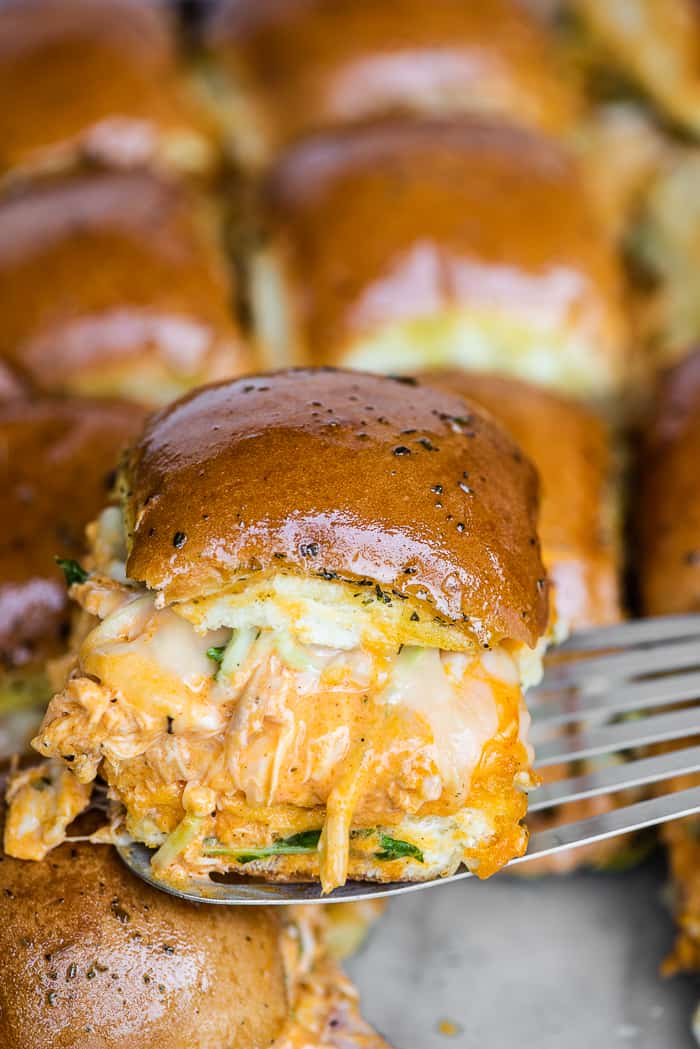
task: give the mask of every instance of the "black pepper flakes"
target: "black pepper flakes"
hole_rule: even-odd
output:
[[[696,565],[700,565],[700,549],[695,549],[687,552],[684,558],[685,563],[692,566]]]
[[[443,486],[440,484],[436,484],[431,487],[431,492],[432,492],[439,495],[443,494]]]
[[[456,526],[456,530],[460,533],[464,532],[466,527],[464,523],[462,522],[458,522]]]
[[[429,438],[425,437],[417,439],[417,443],[421,445],[425,450],[433,452],[438,452],[439,448],[433,445]]]
[[[403,445],[401,445],[394,447],[393,452],[394,456],[405,456],[411,454],[411,450],[407,447]]]
[[[173,546],[177,549],[181,549],[185,544],[187,540],[186,533],[180,531],[176,531],[173,536]]]
[[[314,542],[300,544],[300,555],[303,557],[314,557],[318,556],[320,548],[318,543]]]
[[[474,489],[469,486],[463,482],[459,482],[458,486],[460,490],[467,494],[474,494]]]

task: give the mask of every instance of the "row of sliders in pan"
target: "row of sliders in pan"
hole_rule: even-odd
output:
[[[485,355],[501,365],[565,386],[571,382],[580,356],[602,359],[600,374],[593,382],[595,392],[606,392],[620,384],[624,355],[614,258],[602,232],[589,259],[582,236],[575,236],[571,253],[561,237],[567,217],[592,215],[572,162],[554,146],[520,132],[474,123],[458,126],[393,124],[315,140],[299,147],[271,178],[271,226],[280,234],[275,261],[297,250],[289,280],[253,280],[264,289],[252,297],[269,305],[277,288],[280,301],[266,312],[280,317],[301,312],[281,305],[291,286],[303,287],[307,278],[317,288],[329,268],[328,287],[338,291],[338,308],[329,293],[325,300],[331,314],[323,342],[330,358],[346,362],[345,329],[356,327],[355,314],[381,315],[388,305],[387,341],[405,349],[413,340],[429,349],[427,363],[481,364]],[[377,256],[364,281],[343,251],[337,254],[348,263],[348,275],[333,272],[319,238],[314,246],[312,233],[334,215],[333,203],[351,184],[346,199],[357,207],[348,224],[361,227],[407,182],[407,207],[396,211],[417,216],[415,229],[403,229],[403,222],[378,239]],[[550,235],[542,251],[533,235],[512,239],[528,249],[503,265],[503,232],[484,219],[490,201],[483,188],[493,185],[516,204],[510,220],[546,216],[553,201],[561,201],[561,211],[548,228]],[[459,231],[461,244],[436,236],[422,259],[426,227],[420,223],[433,214],[448,216],[450,209],[479,213],[484,221]],[[553,317],[534,317],[526,300],[523,317],[501,318],[504,298],[514,298],[509,280],[513,270],[525,300],[529,293],[539,307],[549,295]],[[394,303],[406,303],[417,289],[434,312],[419,307],[419,339],[414,339],[412,317],[405,330],[394,322]],[[449,333],[447,354],[430,355],[430,324]],[[537,285],[545,261],[561,263],[563,257],[568,265],[557,270],[565,291],[553,280]],[[532,156],[532,169],[519,179],[514,161],[524,153]],[[61,270],[53,251],[44,251],[42,259],[51,278]],[[100,239],[88,221],[82,242],[99,251]],[[307,332],[324,329],[312,306],[304,320]],[[398,251],[407,261],[396,275],[385,270]],[[38,188],[51,196],[59,188],[55,202],[66,203],[59,183]],[[605,329],[612,331],[607,355],[597,353]],[[381,345],[374,361],[381,368],[393,363],[381,355],[382,337],[371,335]],[[465,174],[473,173],[472,196],[462,197]],[[301,265],[309,257],[320,262],[314,273],[305,273]],[[10,197],[10,207],[26,192],[32,198],[39,190],[34,186]],[[432,186],[424,175],[433,158],[437,172]],[[26,359],[42,361],[35,351],[25,353],[21,363],[27,374]],[[287,332],[286,353],[301,339]],[[311,183],[310,203],[296,188]],[[42,343],[41,334],[25,341],[31,350]],[[490,346],[480,348],[481,328],[489,334]],[[90,176],[113,191],[108,176]],[[40,231],[31,248],[46,249]],[[79,204],[88,197],[85,185],[74,198]],[[363,309],[366,299],[376,299],[379,307]],[[82,326],[69,316],[68,333]],[[308,350],[312,358],[324,357],[324,349]],[[87,218],[103,214],[104,200]],[[124,393],[117,365],[116,392]],[[479,284],[486,290],[485,301],[479,302]],[[265,261],[253,269],[270,273]],[[320,175],[316,181],[306,178],[309,170]],[[35,365],[33,374],[40,377],[45,369]],[[58,388],[70,387],[70,379],[63,379]],[[305,256],[300,246],[310,243],[311,249]],[[560,339],[566,347],[556,360]],[[574,327],[569,349],[566,334]],[[295,315],[294,331],[303,327]],[[148,390],[146,400],[160,399]],[[173,393],[166,385],[163,398]]]
[[[124,1018],[123,1005],[117,998],[116,993],[112,994],[109,1017],[96,1017],[94,1009],[94,994],[89,999],[84,992],[86,988],[92,989],[94,985],[91,980],[102,976],[105,970],[101,960],[95,968],[94,959],[98,954],[93,948],[95,944],[100,944],[104,935],[121,930],[129,931],[129,920],[133,921],[133,913],[139,913],[141,925],[146,918],[142,903],[143,897],[140,889],[138,895],[131,898],[124,906],[120,906],[120,901],[124,904],[124,895],[129,892],[129,884],[133,888],[133,882],[127,884],[123,880],[126,876],[124,872],[117,872],[111,861],[106,860],[107,853],[102,849],[89,851],[87,846],[75,843],[71,845],[60,846],[59,851],[53,853],[54,861],[63,863],[76,860],[76,853],[80,858],[80,862],[87,865],[81,866],[81,874],[87,884],[96,884],[101,881],[107,884],[106,893],[111,894],[108,908],[106,898],[102,900],[102,911],[98,917],[104,922],[101,926],[98,920],[94,925],[93,939],[86,942],[84,954],[67,964],[65,976],[65,986],[63,980],[63,971],[59,974],[60,984],[57,995],[56,975],[56,968],[51,964],[52,958],[46,958],[47,954],[52,956],[52,946],[59,945],[59,957],[62,963],[64,956],[60,953],[65,947],[64,941],[50,938],[45,922],[39,931],[35,925],[29,930],[22,928],[20,936],[28,940],[35,939],[34,952],[27,950],[27,966],[21,973],[18,969],[12,974],[18,981],[16,986],[25,988],[26,994],[19,994],[16,1010],[8,1022],[8,1028],[5,1034],[11,1045],[16,1044],[12,1041],[13,1037],[17,1044],[38,1044],[36,1040],[44,1037],[44,1032],[38,1031],[35,1021],[30,1023],[30,1012],[35,1018],[36,1012],[36,988],[35,975],[38,967],[43,966],[42,957],[46,963],[45,968],[42,972],[42,986],[46,993],[46,1001],[42,1010],[42,1018],[56,1019],[56,1025],[52,1028],[48,1022],[46,1026],[46,1044],[54,1045],[61,1029],[60,1024],[64,1024],[63,1030],[72,1023],[71,1010],[76,1003],[84,1010],[86,1031],[85,1036],[87,1045],[93,1033],[90,1029],[93,1023],[97,1023],[102,1037],[112,1037],[114,1044],[129,1045],[127,1038],[136,1039],[135,1044],[141,1044],[142,1035],[134,1035],[134,1025],[129,1026],[128,1018]],[[584,598],[589,592],[584,592],[585,586],[565,588],[560,584],[560,592],[563,596],[565,592],[571,594],[571,605],[577,607],[577,614],[581,615],[580,623],[594,620],[600,613],[613,618],[617,615],[616,604],[617,583],[615,576],[615,561],[614,544],[610,543],[609,523],[610,519],[609,510],[597,504],[591,504],[589,508],[591,527],[586,533],[582,530],[578,539],[568,539],[552,532],[549,541],[546,535],[544,521],[542,523],[544,547],[544,559],[551,573],[554,574],[554,556],[547,553],[548,542],[552,550],[556,542],[560,542],[571,551],[580,549],[581,536],[585,537],[598,534],[592,523],[603,521],[603,535],[607,537],[603,545],[609,552],[598,561],[597,554],[593,559],[599,564],[604,564],[607,556],[611,567],[609,576],[604,571],[598,574],[598,569],[583,570],[579,571],[575,566],[579,555],[567,556],[561,554],[561,564],[568,564],[568,570],[564,572],[564,577],[570,580],[583,577],[587,580],[597,576],[599,583],[595,584],[592,598],[592,610],[586,611]],[[28,390],[36,389],[51,390],[59,389],[82,393],[88,390],[93,394],[117,392],[121,395],[135,396],[138,400],[154,403],[165,401],[188,385],[196,383],[206,376],[206,372],[200,372],[197,377],[193,368],[188,375],[187,369],[176,369],[176,381],[170,386],[171,373],[166,370],[164,380],[163,368],[159,368],[155,380],[147,371],[145,380],[134,384],[136,391],[126,381],[124,385],[112,386],[113,376],[121,374],[126,377],[130,364],[120,369],[117,353],[115,371],[111,374],[107,371],[102,373],[109,376],[102,385],[99,381],[100,366],[95,367],[90,384],[84,387],[80,385],[78,370],[68,368],[68,373],[63,372],[58,381],[54,378],[48,381],[38,378],[46,373],[41,365],[23,372],[21,379],[21,385]],[[176,945],[168,938],[173,935],[171,926],[161,933],[162,925],[156,931],[146,928],[149,949],[142,955],[135,955],[133,943],[129,943],[128,952],[124,953],[123,972],[133,965],[135,973],[139,971],[139,964],[144,970],[143,987],[129,989],[142,992],[134,998],[141,1013],[138,1023],[143,1024],[144,1009],[148,1014],[151,1027],[148,1033],[153,1035],[154,1043],[156,1038],[164,1036],[164,1024],[168,1023],[167,1032],[167,1043],[172,1044],[173,1025],[169,1022],[175,1015],[172,1011],[175,994],[165,1004],[165,998],[170,989],[168,979],[157,980],[157,995],[150,975],[155,972],[151,967],[154,960],[167,963],[170,957],[168,948]],[[18,883],[26,882],[26,870],[35,870],[35,883],[28,887],[29,894],[38,900],[46,899],[55,906],[55,896],[54,887],[47,888],[46,883],[47,866],[43,864],[31,867],[5,859],[3,869],[10,876],[5,887],[7,900],[13,897],[19,901],[11,917],[8,927],[10,936],[19,929],[17,922],[25,912],[26,901],[29,897],[18,892]],[[221,938],[222,949],[234,956],[241,957],[241,970],[245,967],[246,959],[237,953],[241,950],[249,949],[243,945],[250,942],[249,936],[258,943],[270,942],[267,921],[272,920],[269,915],[260,915],[255,919],[250,919],[254,927],[227,932]],[[314,1004],[312,1014],[308,1004],[310,1000],[307,995],[307,1006],[304,1010],[304,1014],[308,1019],[313,1015],[317,1024],[314,1033],[318,1036],[318,1023],[326,1024],[323,1036],[326,1040],[324,1044],[337,1044],[337,1038],[350,1037],[347,1031],[339,1021],[343,1015],[347,1016],[347,1003],[341,999],[341,1006],[333,1011],[324,1014],[318,1010],[318,1006]],[[600,424],[593,420],[593,430],[602,433],[602,437],[591,438],[594,447],[601,450],[602,473],[598,474],[595,470],[586,472],[586,477],[591,477],[592,489],[598,492],[607,491],[607,468],[606,463],[610,454],[604,430],[600,429]],[[230,1013],[223,1010],[214,1010],[211,1031],[212,1045],[218,1045],[222,1042],[231,1042],[232,1033],[225,1025],[230,1023]],[[257,1018],[251,1022],[253,1029],[260,1034],[261,1040],[270,1039],[275,1024],[279,1030],[279,1020],[294,995],[287,994],[285,998],[279,997],[276,1002],[275,1019],[256,1029]],[[104,485],[110,482],[102,480],[109,474],[109,465],[105,460],[105,469],[99,480],[95,482],[95,490],[94,501],[88,510],[87,503],[84,512],[86,518],[96,513],[103,498]],[[516,118],[515,110],[518,97],[529,101],[536,92],[528,88],[527,92],[510,92],[510,100],[506,101],[500,109],[501,113],[507,113],[512,119]],[[71,133],[71,150],[76,143],[85,156],[99,155],[99,151],[95,151],[96,140],[93,136],[90,142],[80,134]],[[49,586],[49,592],[53,589],[53,600],[58,612],[55,623],[62,622],[61,630],[65,631],[66,614],[64,601],[54,580]],[[205,929],[203,921],[198,924],[192,920],[192,924],[188,926],[185,938],[192,944],[199,944],[200,938],[208,936],[210,929]],[[226,993],[234,993],[234,1001],[239,1001],[240,988],[229,992],[230,970],[224,971],[217,969],[214,959],[206,958],[205,965],[212,964]],[[517,116],[518,121],[527,125],[540,128],[546,125],[548,131],[552,128],[555,122],[559,123],[559,118],[553,116],[544,120],[540,116],[523,118]],[[175,1029],[183,1032],[184,1044],[189,1044],[192,1034],[187,1025],[191,1018],[184,1014],[177,1013]],[[76,905],[71,914],[72,920],[80,924],[81,929],[85,927],[87,914],[84,900],[74,901]],[[83,559],[79,552],[80,542],[75,533],[67,547],[61,546],[66,557],[75,556],[86,565],[88,561]],[[162,896],[154,897],[149,895],[148,905],[156,914],[167,911],[170,905]],[[312,359],[326,359],[337,360],[334,349],[325,357],[329,351],[318,342],[314,348]],[[261,999],[254,990],[249,997],[249,1001],[256,1010],[258,1016],[263,1015],[262,1009],[268,1010],[272,996],[266,998],[261,1010],[257,1010],[257,1005],[261,1003]],[[26,513],[34,498],[28,494],[28,488],[19,491],[19,510]],[[74,500],[76,480],[66,485],[60,497],[72,506]],[[503,384],[501,380],[494,380],[493,388],[499,400],[507,401],[507,389],[509,384]],[[559,401],[560,411],[565,413],[566,418],[572,419],[578,415],[578,408]],[[296,274],[292,271],[292,279],[285,291],[285,297],[292,288],[301,286],[300,280],[303,276],[303,267]],[[537,460],[537,454],[534,448],[527,447],[522,437],[518,435],[515,420],[511,425],[514,435],[524,446],[527,453]],[[506,70],[506,82],[513,73],[508,71],[508,62],[500,61],[492,64],[501,78],[504,66]],[[54,150],[51,165],[61,164],[68,159],[70,151],[62,151],[59,163],[58,151]],[[83,993],[79,993],[75,983],[68,985],[68,980],[74,980],[74,972],[85,976],[81,988]],[[47,794],[49,817],[51,814],[51,791],[42,789],[48,785],[36,781],[40,784],[37,790],[39,794]],[[196,982],[201,971],[197,967],[199,963],[191,963],[188,958],[188,969]],[[195,1014],[198,1007],[196,993],[189,995],[191,983],[188,987],[187,1003],[192,1002]],[[61,452],[69,454],[71,450],[68,442],[64,439],[58,453],[58,461],[61,461]],[[390,200],[396,188],[396,180],[392,186],[390,182],[385,185],[384,192]],[[486,393],[490,380],[482,380],[482,402],[488,406]],[[273,936],[274,946],[266,957],[272,959],[278,949],[278,933]],[[538,418],[547,418],[545,407],[548,402],[546,396],[541,401],[542,407],[538,413]],[[51,579],[48,557],[43,557],[45,566],[41,574],[46,573],[46,579]],[[358,1039],[370,1036],[359,1024],[355,1033]],[[539,379],[539,372],[517,369],[519,374],[524,374]],[[130,164],[128,151],[124,151],[119,159],[120,164]],[[444,359],[435,359],[431,356],[425,363],[429,365],[446,363]],[[27,661],[27,653],[25,649],[21,657],[24,668],[31,666],[32,660]],[[472,108],[471,99],[478,94],[473,91],[473,82],[467,93],[471,103],[464,108]],[[14,362],[11,371],[16,382],[21,369]],[[567,386],[568,379],[556,380],[556,366],[553,385]],[[266,274],[266,263],[263,259],[262,274],[262,287],[265,288]],[[45,409],[49,417],[55,407],[55,402],[48,402]],[[85,482],[84,466],[78,468],[80,484]],[[113,982],[108,987],[120,986],[120,981],[114,980],[115,970],[111,971],[110,978]],[[55,271],[49,270],[46,285],[50,285],[55,276]],[[547,506],[553,506],[552,502],[548,502],[545,494],[543,510],[546,518]],[[136,420],[133,424],[124,422],[125,431],[132,424],[135,433],[139,424]],[[502,367],[510,367],[508,360],[499,359],[497,363]],[[276,232],[285,224],[275,222],[270,226]],[[16,543],[22,542],[27,543],[27,538],[25,534],[14,539]],[[252,962],[259,967],[261,958],[247,958],[248,963]],[[417,108],[417,101],[413,98],[405,108]],[[559,478],[550,488],[550,492],[555,493],[559,485]],[[447,108],[453,105],[458,92],[451,92],[451,101]],[[54,647],[54,651],[58,650],[64,642],[58,640]],[[33,482],[39,487],[44,481],[36,477]],[[442,273],[442,259],[434,269]],[[542,293],[542,284],[535,292],[535,299]],[[236,370],[238,366],[234,357],[230,370]],[[78,127],[82,126],[83,116],[77,115]],[[104,310],[104,301],[97,303],[97,309]],[[293,311],[295,328],[298,324],[295,307]],[[554,413],[555,400],[550,397],[549,402]],[[59,899],[63,902],[68,894],[62,891]],[[605,385],[606,379],[596,387],[596,392]],[[285,343],[290,346],[292,342],[285,333]],[[591,418],[584,409],[582,415],[582,419]],[[151,325],[148,338],[153,338],[152,334],[155,326]],[[419,26],[414,21],[412,30],[418,32]],[[555,448],[554,442],[548,441],[547,448]],[[543,471],[545,459],[537,464]],[[44,362],[49,363],[49,354],[44,354]],[[114,233],[114,223],[110,223],[110,234]],[[340,275],[337,282],[342,285],[344,275]],[[242,1045],[247,1045],[250,1040],[243,1037]],[[40,121],[33,121],[34,127],[40,127]],[[91,310],[95,309],[94,299],[89,305]],[[268,963],[271,969],[275,968],[274,960]],[[172,151],[170,158],[177,157],[177,151]],[[192,909],[188,910],[182,914],[193,915]],[[178,943],[176,954],[178,958],[181,948]],[[47,102],[51,99],[44,99],[44,107],[48,110]],[[179,913],[176,921],[180,922],[184,919]],[[120,80],[112,78],[113,84],[118,85]],[[557,516],[552,512],[551,521],[557,520]],[[585,513],[582,502],[583,519],[588,520]],[[533,392],[532,396],[536,399],[542,396]],[[500,335],[496,342],[501,343],[504,337]],[[42,360],[40,355],[34,356],[33,360]],[[89,126],[91,117],[89,115],[85,126]],[[552,424],[555,433],[559,424]],[[120,879],[114,883],[111,879],[116,876]],[[61,1021],[58,1013],[64,1008]],[[440,299],[443,303],[448,300],[449,296]],[[294,246],[294,234],[289,241]],[[490,36],[491,41],[494,35],[492,26]],[[168,359],[171,365],[173,358],[172,353]],[[523,207],[524,212],[529,209],[526,203]],[[511,71],[518,64],[511,63]],[[240,1000],[242,1009],[244,1002],[244,996]],[[421,22],[424,20],[425,11],[423,9]],[[453,318],[449,317],[449,323],[452,327]],[[692,924],[689,919],[688,929],[692,929]],[[441,310],[437,310],[434,316],[439,316]],[[94,418],[98,418],[99,410],[95,412]],[[67,878],[62,871],[58,876]],[[374,223],[370,220],[369,226],[374,228]],[[100,260],[100,264],[104,264],[104,255]],[[114,162],[115,152],[109,161]],[[155,1006],[160,1000],[161,1009]],[[64,408],[69,414],[69,404]],[[55,470],[52,474],[53,478],[59,471]],[[31,1031],[31,1042],[27,1042],[29,1035]],[[152,949],[156,944],[157,955]],[[391,108],[403,108],[394,104]],[[120,339],[123,339],[123,329],[120,333]],[[545,477],[545,493],[548,487]],[[15,590],[15,594],[21,588],[21,584]],[[110,870],[105,869],[107,864],[111,865]],[[4,914],[10,915],[10,911],[4,910]],[[178,980],[178,988],[182,989],[182,985]],[[134,357],[139,357],[138,352],[134,352]],[[167,167],[173,162],[169,158]],[[470,391],[466,388],[465,392],[468,396]],[[18,606],[14,603],[13,607],[16,611]],[[146,982],[145,976],[149,976],[149,982]],[[299,1001],[297,997],[297,1011],[299,1008]],[[479,364],[478,357],[473,363]],[[544,68],[544,63],[540,63],[540,68]],[[512,395],[519,400],[520,395]],[[222,931],[222,923],[217,927]],[[491,302],[486,303],[490,310]],[[110,359],[116,360],[113,353]],[[79,636],[80,627],[76,627],[77,631]],[[258,286],[257,276],[254,284]],[[98,96],[92,91],[93,98]],[[481,82],[484,79],[482,69]],[[333,119],[337,121],[337,112]],[[182,379],[182,370],[186,378]],[[219,917],[219,922],[223,923],[223,919]],[[80,945],[80,936],[76,939]],[[336,1041],[327,1041],[336,1037]],[[94,68],[99,69],[99,62]],[[404,86],[409,83],[404,79]],[[405,102],[405,95],[400,101]],[[309,352],[304,349],[304,356]],[[567,507],[574,504],[567,502]],[[197,1028],[199,1035],[202,1028]],[[525,390],[521,396],[526,397]],[[599,462],[594,455],[595,463]],[[273,264],[273,280],[275,275]],[[76,515],[76,531],[78,526]],[[613,313],[618,309],[614,306]],[[289,5],[290,11],[294,5]],[[23,97],[27,99],[26,91]],[[347,310],[349,316],[352,310]],[[302,330],[300,325],[296,330]],[[215,664],[211,669],[217,669]],[[50,936],[56,936],[52,931]],[[275,213],[279,214],[276,206]],[[446,357],[447,362],[452,358]],[[127,265],[125,272],[129,272]],[[297,297],[290,295],[290,299]],[[121,1016],[121,1023],[117,1020]],[[237,1044],[235,1040],[235,1034],[233,1044]],[[125,104],[123,99],[120,105]],[[28,126],[33,123],[28,121]],[[198,312],[195,308],[194,315]],[[372,366],[370,361],[367,366]],[[213,373],[213,378],[218,373]],[[131,937],[134,942],[139,942]],[[65,105],[63,110],[67,112]],[[88,271],[92,268],[88,265]],[[138,303],[141,307],[144,303]],[[83,348],[87,343],[83,342]],[[43,444],[45,438],[41,438]],[[36,598],[37,589],[34,592]],[[159,949],[162,948],[162,956]],[[142,265],[141,259],[138,264]],[[396,5],[402,7],[407,5]],[[257,275],[257,264],[255,270]],[[555,473],[549,475],[554,477]],[[306,1032],[304,1036],[308,1039]],[[273,294],[275,289],[273,284]]]

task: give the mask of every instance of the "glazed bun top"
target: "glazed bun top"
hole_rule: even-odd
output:
[[[534,469],[499,425],[466,402],[412,381],[325,369],[301,369],[253,377],[201,389],[153,417],[126,459],[122,480],[129,549],[127,574],[175,602],[209,594],[270,571],[350,581],[355,589],[370,585],[386,602],[414,600],[437,616],[481,637],[505,636],[534,645],[547,620],[547,597],[536,529],[537,485]]]
[[[85,527],[106,503],[113,488],[120,450],[143,425],[144,411],[136,406],[119,402],[80,400],[53,400],[27,401],[18,399],[0,405],[0,440],[3,450],[3,525],[0,543],[0,655],[4,668],[35,666],[63,649],[68,625],[68,601],[63,574],[54,562],[54,557],[80,559],[85,551]]]
[[[280,924],[274,912],[263,908],[197,907],[146,886],[131,875],[110,847],[65,843],[44,862],[28,863],[0,854],[0,1044],[6,1049],[176,1049],[247,1049],[271,1045],[283,1025],[288,1009]]]
[[[644,611],[651,615],[700,611],[700,486],[698,482],[698,465],[700,453],[700,348],[664,375],[659,384],[654,411],[647,431],[641,467],[641,503],[638,508],[637,524],[641,562],[640,589]]]

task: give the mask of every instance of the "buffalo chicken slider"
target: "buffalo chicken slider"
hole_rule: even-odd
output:
[[[647,615],[669,615],[700,612],[700,487],[698,483],[698,464],[700,460],[700,349],[665,374],[659,381],[652,416],[648,424],[640,468],[640,497],[637,509],[640,578],[639,585],[643,610]],[[667,848],[672,887],[671,900],[679,929],[674,949],[665,964],[665,972],[700,970],[700,823],[696,817],[670,822],[662,827],[661,836]],[[671,780],[672,789],[676,790],[698,785],[698,775],[694,774]],[[691,742],[697,745],[700,739],[694,736]]]
[[[125,397],[147,404],[163,404],[202,382],[240,374],[250,368],[250,357],[231,313],[232,290],[226,261],[216,230],[216,216],[205,198],[170,180],[143,173],[94,172],[71,176],[58,176],[13,190],[0,200],[0,310],[4,321],[0,333],[0,360],[27,390],[51,393]]]
[[[197,175],[209,171],[216,162],[215,131],[197,103],[188,77],[178,60],[176,34],[169,5],[161,0],[5,0],[0,6],[0,173],[24,176],[38,172],[72,169],[88,161],[119,167],[152,166],[159,169]]]
[[[115,829],[158,849],[152,861],[156,873],[173,882],[186,876],[232,871],[280,880],[319,879],[327,892],[351,878],[381,881],[428,879],[453,872],[462,862],[483,878],[526,850],[526,792],[532,782],[522,681],[537,678],[548,613],[547,592],[536,529],[537,484],[534,470],[502,428],[473,405],[412,381],[321,369],[280,372],[205,388],[154,416],[128,454],[121,475],[124,539],[115,536],[116,510],[97,520],[87,579],[73,586],[72,595],[97,621],[78,646],[73,672],[52,702],[34,745],[45,758],[58,759],[86,798],[97,775],[106,780],[116,805]],[[23,839],[22,805],[32,797],[16,791],[7,851],[28,858],[44,855],[47,840],[34,826]]]
[[[476,112],[490,114],[519,125],[558,135],[570,126],[578,109],[576,88],[559,69],[546,29],[516,0],[491,0],[487,3],[465,3],[461,0],[388,0],[335,0],[226,0],[214,6],[205,28],[213,100],[235,155],[247,165],[266,165],[284,145],[320,128],[334,128],[392,114],[445,117]]]
[[[428,368],[464,368],[504,372],[581,397],[605,399],[627,379],[628,355],[620,273],[612,242],[573,159],[556,144],[513,127],[471,120],[458,122],[385,123],[313,137],[287,151],[271,171],[262,194],[262,222],[268,241],[253,265],[252,295],[258,336],[273,361],[297,360],[392,373],[411,373]]]

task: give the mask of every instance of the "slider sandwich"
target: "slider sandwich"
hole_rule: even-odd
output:
[[[208,118],[203,115],[184,67],[180,64],[172,6],[162,0],[4,0],[0,7],[0,173],[12,178],[75,168],[90,161],[122,168],[147,166],[173,172],[198,175],[208,173],[217,162],[216,135]]]
[[[92,552],[70,594],[95,621],[76,643],[75,662],[62,691],[54,697],[33,746],[63,771],[79,808],[100,776],[114,804],[113,830],[154,847],[154,871],[169,882],[230,871],[278,880],[319,879],[326,893],[350,879],[418,881],[452,873],[463,863],[483,878],[525,851],[527,792],[533,781],[522,684],[538,677],[548,616],[547,587],[537,536],[535,471],[505,431],[475,406],[416,382],[319,368],[256,376],[202,389],[153,417],[124,460],[120,478],[122,510],[109,509],[91,528]],[[30,859],[43,856],[57,836],[24,815],[35,799],[30,788],[14,789],[5,842],[8,853]]]
[[[601,82],[619,95],[638,96],[640,92],[649,100],[657,117],[684,133],[697,136],[700,131],[700,14],[695,0],[627,0],[623,3],[606,0],[569,0],[568,4],[574,17],[571,30],[573,42],[593,92],[599,91]]]
[[[165,403],[202,382],[239,374],[251,368],[251,356],[231,314],[233,294],[228,267],[216,227],[216,216],[205,198],[172,181],[144,173],[94,172],[70,176],[55,176],[13,190],[0,199],[0,309],[0,358],[7,372],[30,392],[126,397],[148,405]]]
[[[116,467],[122,446],[140,430],[144,412],[132,404],[107,401],[75,400],[0,401],[0,466],[3,496],[3,527],[0,536],[0,754],[0,759],[23,749],[36,730],[53,691],[46,670],[47,661],[65,656],[71,617],[64,572],[71,584],[81,577],[75,565],[86,553],[84,527],[104,506],[114,485]]]
[[[696,350],[689,357],[662,376],[658,383],[652,414],[647,426],[639,467],[640,493],[636,516],[638,547],[639,589],[644,613],[650,615],[668,615],[700,612],[700,486],[698,482],[698,465],[700,461],[700,351]],[[696,816],[662,825],[660,835],[667,848],[672,890],[670,899],[679,929],[674,949],[665,963],[665,973],[700,970],[700,822]],[[698,774],[675,778],[670,785],[674,791],[698,785]],[[698,745],[700,738],[682,741],[681,746]],[[700,1031],[700,1015],[698,1011],[695,1024]]]
[[[515,0],[464,3],[457,0],[363,0],[224,0],[213,6],[204,27],[205,81],[232,153],[247,166],[267,165],[281,148],[311,132],[348,125],[388,115],[450,117],[477,112],[557,136],[569,128],[578,109],[577,88],[558,65],[546,28]]]
[[[0,853],[0,1043],[4,1049],[241,1049],[389,1049],[386,1043],[360,1016],[355,989],[323,948],[321,908],[211,908],[194,906],[150,888],[132,876],[110,848],[75,841],[59,847],[47,862],[29,865]],[[31,788],[39,798],[44,783],[39,775]]]
[[[598,214],[576,162],[556,144],[534,135],[496,122],[389,122],[315,136],[288,150],[270,172],[262,194],[262,222],[267,240],[252,265],[252,296],[257,336],[271,361],[307,361],[388,373],[413,373],[430,367],[499,371],[583,398],[607,399],[626,381],[629,365],[621,276],[613,240]]]

